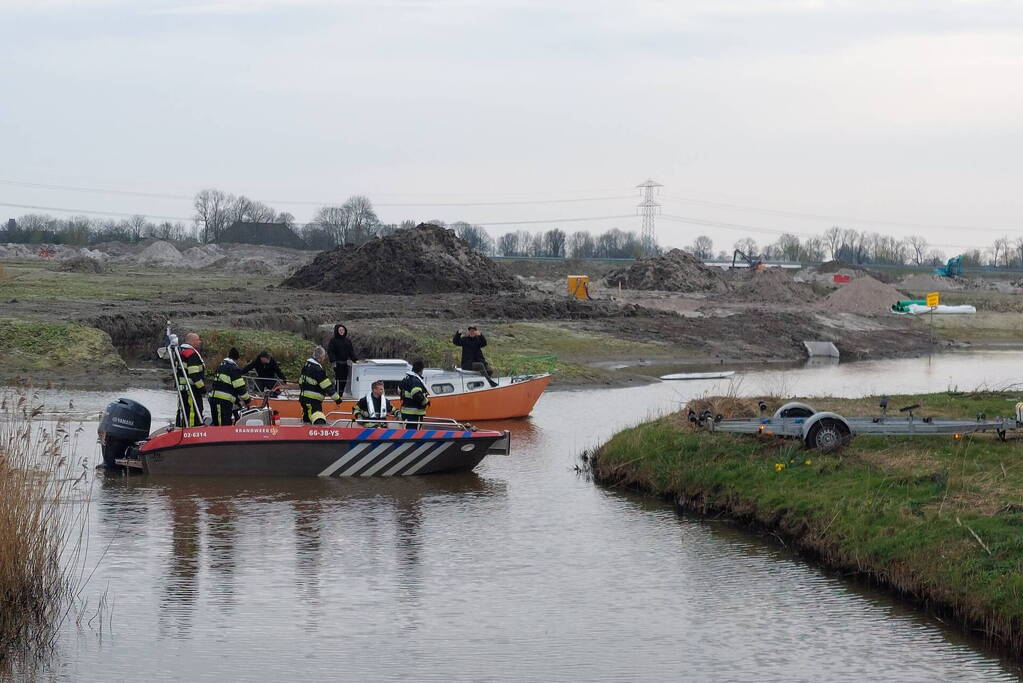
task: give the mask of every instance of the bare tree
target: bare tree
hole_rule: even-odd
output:
[[[493,248],[493,241],[489,235],[483,227],[474,225],[464,222],[455,222],[450,226],[458,237],[467,243],[473,250],[483,254],[490,254]]]
[[[914,264],[918,266],[923,264],[928,246],[928,241],[923,236],[917,235],[912,235],[905,239],[910,250]]]
[[[357,195],[351,197],[342,205],[342,209],[347,213],[347,231],[346,240],[356,244],[360,244],[375,236],[379,220],[368,197]]]
[[[749,237],[745,237],[735,242],[734,248],[739,250],[750,256],[756,256],[758,253],[758,246],[756,241]]]
[[[145,216],[137,214],[130,217],[127,222],[133,241],[137,242],[141,240],[148,224]]]
[[[1006,236],[1004,236],[995,240],[991,249],[993,255],[992,264],[995,267],[999,267],[1004,260],[1007,266],[1007,259],[1010,248],[1010,239]]]
[[[561,258],[565,257],[566,233],[559,229],[552,229],[543,234],[543,247],[544,255],[548,257]]]
[[[568,252],[572,258],[594,258],[596,251],[596,244],[592,235],[587,231],[579,231],[572,234],[568,239]]]
[[[516,232],[509,232],[500,236],[497,242],[497,249],[500,255],[507,257],[520,256],[519,234]]]
[[[233,200],[233,196],[217,189],[210,188],[202,190],[196,194],[193,204],[196,212],[194,218],[199,228],[202,242],[217,242],[228,223],[230,205]]]
[[[823,236],[823,242],[827,249],[830,259],[837,260],[842,243],[843,230],[838,226],[833,226],[825,232]]]
[[[690,252],[695,258],[702,260],[707,260],[713,257],[713,243],[710,237],[701,235],[695,238],[694,243],[685,249]]]

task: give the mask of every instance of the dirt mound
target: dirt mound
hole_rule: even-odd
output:
[[[184,259],[182,255],[174,245],[164,241],[155,241],[139,252],[136,258],[137,262],[159,266],[179,266],[184,263]]]
[[[732,292],[728,297],[743,301],[752,302],[796,304],[816,301],[818,297],[810,285],[797,281],[787,272],[780,268],[768,268],[763,270],[752,270],[734,271],[731,282]]]
[[[953,278],[938,276],[939,275],[917,273],[904,278],[899,285],[904,289],[915,292],[948,291],[955,290],[961,290],[965,288],[965,284]]]
[[[487,257],[474,251],[451,231],[432,224],[421,224],[413,228],[399,230],[388,236],[371,240],[357,247],[340,247],[321,253],[310,263],[300,268],[281,284],[286,287],[324,290],[333,292],[410,294],[452,292],[490,293],[521,288],[520,282],[503,267]]]
[[[823,261],[817,268],[817,270],[822,273],[835,273],[841,270],[857,270],[865,273],[867,269],[860,265],[850,264],[840,260]]]
[[[605,283],[610,286],[618,286],[619,281],[624,288],[642,290],[659,290],[689,293],[694,292],[723,292],[728,289],[723,273],[708,267],[688,253],[679,249],[673,249],[667,253],[653,257],[639,259],[628,267],[614,270],[607,274],[604,279]]]
[[[88,273],[99,274],[109,272],[109,267],[104,263],[96,259],[84,256],[77,256],[62,261],[58,270],[65,272]]]
[[[863,276],[841,286],[826,298],[828,309],[867,315],[882,313],[888,311],[891,305],[900,299],[906,298],[904,294],[890,285],[881,282],[869,276]]]

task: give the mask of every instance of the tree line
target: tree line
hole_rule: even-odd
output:
[[[945,264],[946,256],[943,251],[932,246],[925,237],[918,235],[900,238],[887,234],[833,226],[819,235],[807,236],[784,234],[771,243],[760,245],[753,238],[747,237],[738,240],[732,245],[733,249],[764,260],[809,263],[836,260],[852,264],[936,266]],[[995,240],[990,247],[967,250],[961,254],[963,265],[974,267],[1000,267],[1023,268],[1023,237],[1012,240],[1006,236]],[[709,237],[701,234],[686,249],[699,259],[730,261],[734,252],[722,250],[715,255],[713,240]]]
[[[108,241],[135,242],[150,238],[179,242],[219,242],[227,229],[235,223],[279,223],[296,232],[308,248],[318,250],[329,249],[339,245],[356,245],[420,222],[411,220],[388,224],[379,219],[369,198],[358,194],[339,204],[321,206],[308,223],[297,225],[293,215],[242,195],[238,196],[209,187],[194,194],[192,221],[151,221],[141,214],[119,219],[78,216],[59,218],[43,214],[27,214],[0,226],[0,242],[88,245]],[[926,266],[944,264],[945,254],[919,235],[900,238],[887,234],[834,226],[814,237],[783,233],[775,241],[762,245],[749,236],[734,242],[733,248],[760,259],[812,263],[834,259],[853,264],[908,265]],[[461,221],[449,223],[436,219],[425,221],[449,228],[478,252],[493,256],[540,258],[638,258],[644,253],[639,233],[613,228],[596,235],[584,230],[569,233],[557,228],[539,232],[520,230],[492,237],[483,226]],[[962,254],[963,265],[1023,268],[1023,237],[1012,239],[1006,236],[994,240],[990,247],[968,250]],[[685,249],[701,260],[732,260],[732,253],[723,249],[715,254],[713,239],[701,234]]]

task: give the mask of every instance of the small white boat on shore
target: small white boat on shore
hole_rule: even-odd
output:
[[[660,376],[660,380],[700,380],[732,377],[736,371],[730,371],[707,372],[677,373]]]

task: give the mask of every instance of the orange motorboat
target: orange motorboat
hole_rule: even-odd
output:
[[[492,388],[480,373],[458,369],[450,370],[427,368],[422,375],[430,393],[430,404],[427,411],[428,416],[442,416],[462,421],[500,420],[528,416],[541,395],[550,383],[551,377],[549,373],[493,378],[498,385]],[[411,367],[406,361],[398,359],[377,359],[356,362],[352,367],[339,410],[351,411],[358,399],[369,393],[373,381],[384,381],[385,394],[396,408],[400,406],[397,386]],[[282,417],[302,417],[297,388],[288,387],[281,390],[269,398],[270,405]],[[253,407],[264,405],[259,391],[254,391]],[[325,407],[332,407],[328,401]]]

